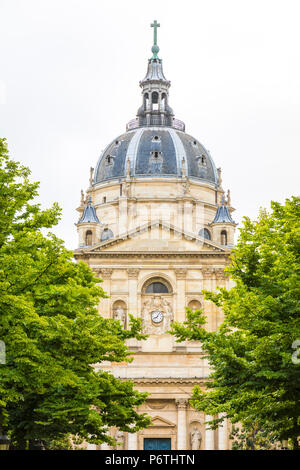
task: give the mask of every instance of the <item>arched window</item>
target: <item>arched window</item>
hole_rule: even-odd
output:
[[[154,104],[158,103],[158,97],[159,97],[158,93],[154,91],[153,93],[152,91],[152,103]]]
[[[169,293],[168,287],[164,284],[161,282],[153,282],[147,286],[146,291],[147,294],[152,293]]]
[[[211,236],[209,230],[206,228],[202,228],[199,232],[199,236],[204,238],[208,240],[211,240]]]
[[[155,173],[153,174],[161,173],[163,164],[163,157],[162,152],[158,150],[153,150],[150,155],[149,164],[148,173]]]
[[[221,244],[223,245],[227,245],[227,234],[226,230],[222,230],[221,233]]]
[[[155,277],[153,277],[149,279],[143,284],[142,291],[143,294],[171,294],[173,291],[171,284],[165,279],[159,276]]]
[[[85,245],[88,246],[92,245],[92,232],[91,230],[87,230],[85,236]]]
[[[107,229],[104,229],[101,235],[101,241],[105,241],[111,238],[113,238],[113,233],[110,229],[106,228]]]
[[[150,94],[146,93],[144,95],[144,109],[147,109],[149,106],[149,95]]]
[[[158,110],[158,102],[159,96],[157,92],[152,92],[152,109],[154,110]]]

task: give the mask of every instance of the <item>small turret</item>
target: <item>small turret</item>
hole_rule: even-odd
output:
[[[231,216],[230,212],[229,207],[226,203],[224,195],[222,197],[221,205],[218,206],[216,214],[214,219],[209,225],[211,226],[213,234],[212,239],[221,244],[230,248],[234,245],[234,236],[235,228],[237,225]]]
[[[83,213],[77,224],[76,223],[79,236],[79,246],[82,247],[90,246],[100,241],[100,227],[101,225],[96,213],[95,207],[93,205],[91,196],[89,196],[88,201],[84,208]]]

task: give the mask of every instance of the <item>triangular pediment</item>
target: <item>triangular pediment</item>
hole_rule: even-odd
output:
[[[154,221],[135,228],[127,232],[93,246],[80,249],[75,251],[87,252],[91,253],[107,251],[112,252],[146,252],[194,252],[204,251],[217,252],[222,253],[227,251],[224,247],[216,243],[189,232],[185,231],[174,226],[160,221]]]
[[[175,427],[176,425],[170,421],[166,419],[159,416],[155,416],[154,418],[150,418],[152,419],[152,424],[148,427]]]

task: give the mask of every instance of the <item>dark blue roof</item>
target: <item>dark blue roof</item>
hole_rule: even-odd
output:
[[[100,223],[99,219],[98,218],[94,207],[91,200],[91,197],[89,197],[88,204],[86,205],[82,216],[78,222],[79,223]]]
[[[131,177],[137,177],[150,178],[154,176],[169,177],[182,177],[182,159],[185,158],[186,176],[188,177],[210,182],[217,186],[218,182],[218,176],[216,168],[212,159],[209,153],[200,142],[193,137],[183,132],[170,127],[141,127],[127,132],[113,140],[103,152],[98,161],[95,171],[95,184],[100,183],[107,180],[124,178],[128,172],[127,166],[130,165],[130,173]]]
[[[235,223],[231,216],[227,206],[223,203],[222,204],[222,205],[218,207],[216,215],[214,219],[211,223],[227,223],[225,222],[231,223]]]

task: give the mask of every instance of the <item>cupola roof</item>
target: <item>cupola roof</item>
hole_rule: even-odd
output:
[[[83,223],[100,223],[100,222],[97,216],[96,211],[92,202],[91,196],[89,196],[88,202],[84,209],[82,216],[78,222],[78,224]]]
[[[222,204],[218,206],[215,218],[214,219],[211,223],[211,224],[222,223],[230,223],[235,224],[235,223],[230,214],[228,207],[225,203],[225,199],[223,194],[222,200]]]

